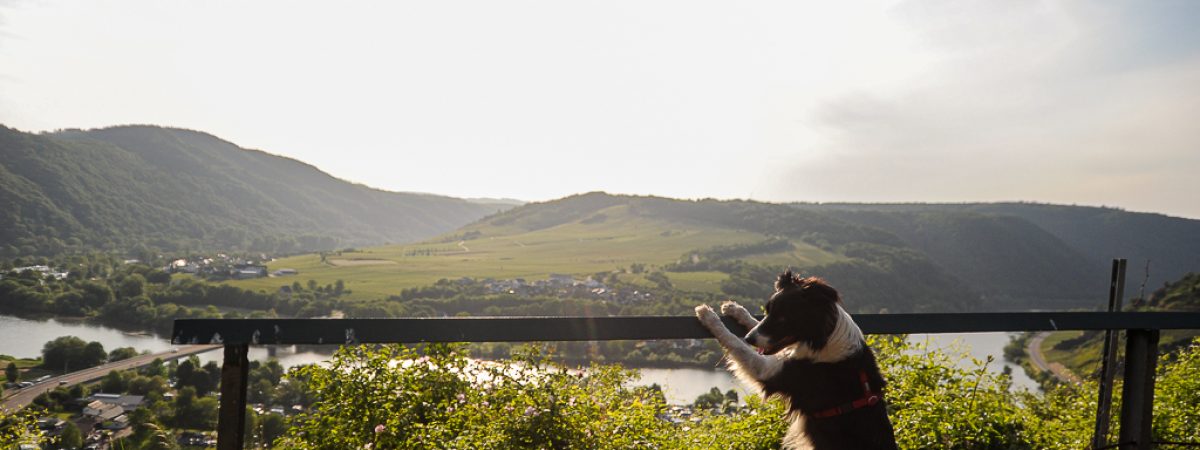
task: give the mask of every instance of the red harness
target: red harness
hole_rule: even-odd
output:
[[[859,409],[878,404],[881,400],[881,394],[871,391],[866,370],[860,370],[860,380],[862,384],[864,392],[862,397],[847,403],[812,414],[811,417],[818,418],[826,418],[833,417]]]

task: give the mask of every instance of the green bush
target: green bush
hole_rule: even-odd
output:
[[[890,415],[901,448],[978,449],[1078,449],[1086,447],[1094,418],[1094,386],[1053,389],[1044,395],[1012,390],[1010,376],[987,371],[987,366],[996,362],[973,359],[968,354],[932,348],[925,343],[907,343],[900,337],[871,337],[870,341],[879,356],[880,364],[889,383],[887,394]]]
[[[1160,359],[1154,407],[1154,428],[1155,440],[1179,442],[1200,442],[1200,375],[1200,338],[1193,338],[1190,346],[1176,355],[1166,355]]]
[[[423,356],[406,347],[391,345],[377,348],[347,347],[336,353],[329,367],[309,367],[301,369],[320,398],[312,413],[301,417],[285,438],[282,447],[304,449],[389,448],[459,448],[466,449],[517,448],[593,449],[614,448],[660,448],[666,445],[662,431],[671,426],[655,417],[664,407],[662,398],[648,389],[628,389],[624,385],[634,374],[615,366],[595,366],[581,373],[542,361],[529,352],[503,364],[478,363],[468,358],[462,346],[429,346]]]
[[[782,402],[749,396],[745,405],[728,414],[700,409],[691,420],[676,424],[666,419],[667,407],[658,389],[630,386],[637,373],[614,365],[594,365],[584,370],[572,370],[545,360],[535,348],[523,347],[510,361],[482,362],[468,358],[465,346],[428,346],[422,352],[401,346],[345,347],[337,353],[328,367],[310,366],[293,370],[287,377],[304,379],[318,398],[310,411],[296,418],[280,444],[283,448],[314,449],[375,448],[398,449],[777,449],[786,429]],[[996,362],[975,360],[965,354],[907,342],[900,336],[870,338],[888,382],[887,397],[889,412],[901,448],[1040,450],[1088,448],[1094,423],[1096,384],[1054,386],[1044,393],[1011,390],[1011,376],[987,371],[987,366]],[[1200,441],[1200,380],[1193,375],[1200,370],[1200,339],[1191,347],[1161,362],[1157,391],[1155,433],[1159,440]]]
[[[46,437],[36,426],[37,417],[44,412],[40,407],[28,407],[14,412],[0,407],[0,449],[16,448],[20,445],[38,445],[47,441]]]

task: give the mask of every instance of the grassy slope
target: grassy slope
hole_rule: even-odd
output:
[[[753,243],[767,238],[763,234],[696,222],[662,219],[630,212],[630,206],[618,204],[606,207],[572,220],[532,230],[504,222],[499,225],[484,221],[468,226],[456,234],[416,244],[379,247],[328,257],[329,261],[348,260],[354,265],[336,265],[321,262],[319,255],[305,255],[278,260],[269,264],[269,269],[292,268],[301,272],[297,277],[234,281],[229,283],[246,288],[272,290],[295,281],[315,280],[322,285],[342,279],[352,291],[351,298],[378,298],[397,293],[404,288],[428,285],[442,278],[452,279],[462,277],[508,279],[516,278],[545,279],[551,272],[584,275],[610,271],[636,263],[659,265],[675,262],[684,252],[721,245]],[[839,261],[844,258],[797,240],[792,240],[795,250],[752,256],[748,260],[783,266],[803,267]],[[673,285],[682,290],[716,292],[726,275],[718,272],[667,273]],[[473,232],[480,233],[478,238],[463,240],[455,237]]]
[[[1080,351],[1076,349],[1057,349],[1053,347],[1064,340],[1077,338],[1082,335],[1083,331],[1064,331],[1052,333],[1042,343],[1041,350],[1046,360],[1050,362],[1059,362],[1078,375],[1087,376],[1095,372],[1099,367],[1101,347],[1097,347],[1093,350],[1089,347],[1087,351]]]

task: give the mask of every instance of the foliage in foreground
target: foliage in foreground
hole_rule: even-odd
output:
[[[908,343],[897,337],[873,339],[872,345],[876,350],[889,385],[887,393],[891,419],[901,448],[994,449],[1079,449],[1087,447],[1094,418],[1095,386],[1056,387],[1043,394],[1035,394],[1011,389],[1011,376],[989,372],[986,366],[999,363],[990,360],[982,361],[972,358],[964,352],[959,354],[929,347],[928,343]]]
[[[42,412],[39,408],[27,408],[13,413],[0,407],[0,449],[17,448],[18,445],[37,445],[42,443],[46,440],[43,434],[36,426],[37,415]]]
[[[310,413],[298,417],[279,446],[300,449],[386,448],[495,449],[776,449],[785,430],[781,403],[750,396],[745,407],[730,415],[700,411],[698,421],[670,422],[661,393],[652,388],[630,386],[637,373],[614,365],[597,365],[578,372],[538,358],[536,349],[525,349],[510,360],[495,363],[471,360],[462,346],[429,346],[422,352],[400,346],[362,347],[342,348],[328,367],[308,366],[288,375],[310,378],[311,388],[321,396]],[[1061,386],[1040,394],[1012,390],[1010,376],[988,372],[986,362],[893,337],[871,339],[890,384],[887,397],[900,448],[991,449],[1078,449],[1088,447],[1095,411],[1095,385]],[[1157,390],[1155,433],[1159,440],[1200,440],[1200,382],[1192,375],[1200,369],[1200,340],[1181,354],[1163,358]]]
[[[549,365],[524,355],[507,364],[478,363],[469,359],[461,347],[430,347],[424,356],[402,346],[387,346],[376,349],[357,347],[343,349],[334,358],[329,368],[309,367],[310,386],[322,396],[314,413],[303,418],[300,426],[292,429],[282,446],[309,449],[339,449],[372,446],[380,448],[629,448],[653,446],[662,435],[642,432],[665,427],[654,415],[663,408],[661,399],[649,390],[625,390],[621,384],[633,375],[615,366],[594,367],[585,374]]]
[[[1200,442],[1200,375],[1200,338],[1194,338],[1189,347],[1175,355],[1167,355],[1160,359],[1154,403],[1154,426],[1155,440],[1179,442]]]

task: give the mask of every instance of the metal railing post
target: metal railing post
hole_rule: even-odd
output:
[[[1153,401],[1157,355],[1157,348],[1160,334],[1159,330],[1131,329],[1126,331],[1125,369],[1121,403],[1119,441],[1121,450],[1151,450]]]
[[[242,450],[245,438],[245,425],[247,400],[248,358],[248,344],[226,345],[224,349],[224,360],[221,372],[219,419],[217,428],[218,436],[217,450]]]
[[[1095,431],[1092,448],[1100,448],[1107,445],[1110,428],[1112,400],[1112,389],[1116,371],[1116,357],[1119,334],[1119,330],[1105,330],[1104,337]],[[1112,272],[1110,282],[1108,312],[1116,312],[1122,310],[1123,295],[1125,287],[1126,259],[1113,259],[1112,264]]]

